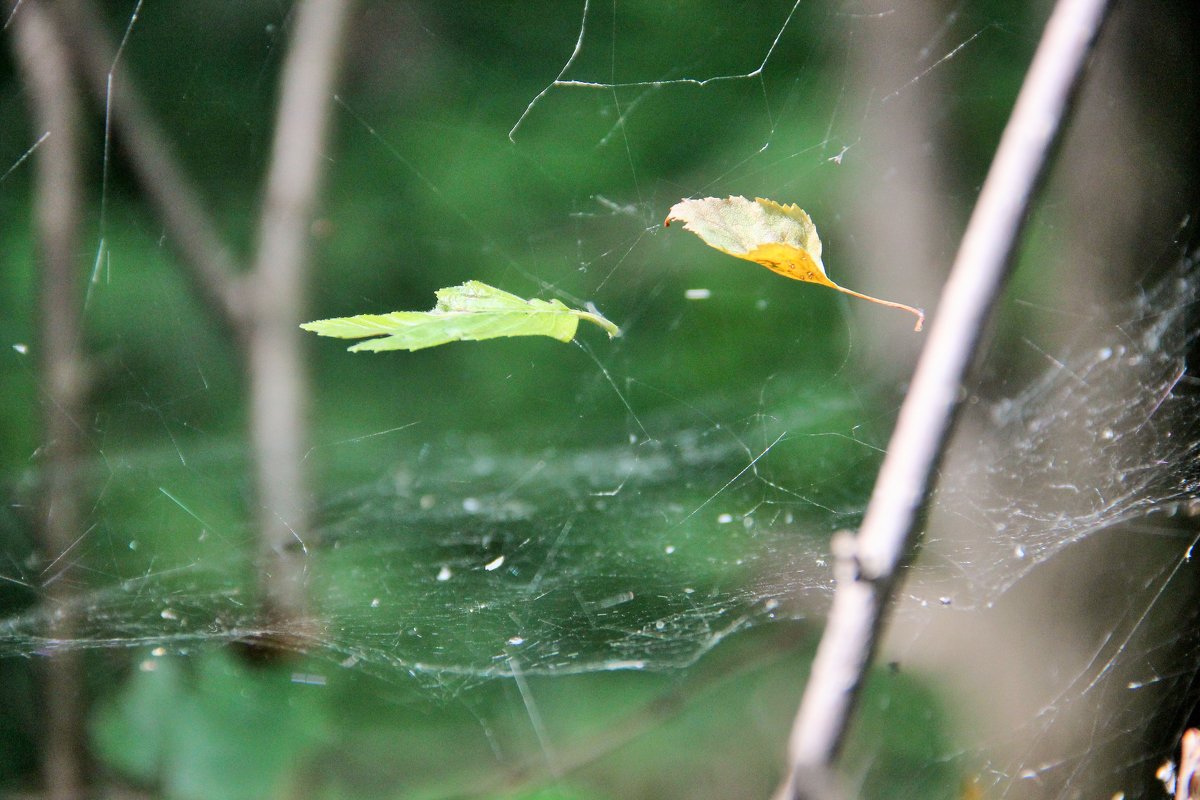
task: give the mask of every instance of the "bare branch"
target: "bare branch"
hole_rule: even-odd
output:
[[[858,536],[844,535],[835,540],[839,570],[834,600],[789,742],[789,774],[776,796],[783,798],[811,798],[810,785],[824,778],[841,745],[865,675],[881,635],[886,608],[899,577],[898,568],[913,551],[919,535],[917,524],[958,408],[962,385],[988,318],[1009,272],[1017,239],[1108,7],[1108,0],[1059,0],[1048,22],[959,249],[931,331],[916,370]]]
[[[297,330],[303,313],[310,225],[320,182],[332,94],[349,5],[348,0],[306,0],[297,6],[294,34],[283,72],[272,159],[264,190],[263,211],[254,269],[245,276],[240,275],[200,196],[185,175],[119,59],[118,51],[104,34],[103,22],[90,0],[63,0],[58,20],[69,36],[93,93],[103,105],[143,189],[164,222],[191,278],[210,308],[234,331],[244,349],[251,395],[251,431],[256,457],[266,614],[280,622],[303,616],[301,552],[307,527],[308,494],[302,469],[306,435],[305,413],[306,379]]]
[[[340,62],[342,40],[350,5],[349,0],[304,0],[297,7],[294,31],[283,70],[270,167],[266,181],[256,258],[252,275],[255,304],[249,339],[249,375],[251,386],[251,429],[257,465],[263,588],[268,611],[287,621],[303,616],[303,543],[307,533],[309,500],[305,477],[307,373],[298,327],[304,319],[311,225],[322,176],[334,86]]]
[[[226,246],[201,197],[173,155],[168,140],[141,99],[135,81],[121,63],[116,49],[105,33],[103,20],[90,0],[60,0],[55,17],[69,41],[84,78],[97,102],[103,107],[144,193],[150,200],[169,233],[170,243],[177,249],[186,272],[213,313],[234,332],[240,331],[248,309],[233,255]]]
[[[12,17],[16,58],[29,91],[31,116],[37,133],[45,132],[46,144],[37,151],[34,209],[40,263],[39,312],[40,331],[38,346],[44,421],[46,459],[42,491],[43,511],[39,545],[48,561],[67,551],[83,532],[79,471],[85,440],[80,424],[85,415],[87,383],[81,346],[83,273],[77,254],[82,198],[82,179],[79,154],[80,102],[70,71],[69,54],[41,0],[30,0]],[[84,796],[84,698],[80,654],[62,651],[45,662],[44,680],[45,703],[43,769],[47,798],[58,800]],[[67,563],[47,589],[45,601],[54,609],[51,639],[72,639],[76,620],[70,604],[76,587],[70,577],[61,573],[74,571]]]

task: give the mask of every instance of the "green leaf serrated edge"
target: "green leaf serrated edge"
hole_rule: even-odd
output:
[[[469,281],[459,286],[443,288],[436,292],[437,304],[428,312],[400,311],[387,314],[366,314],[304,323],[300,327],[319,335],[340,338],[376,337],[350,346],[351,352],[399,350],[413,351],[456,341],[472,341],[515,336],[544,335],[567,343],[575,337],[579,320],[585,320],[603,328],[611,338],[620,334],[619,328],[597,312],[572,309],[556,299],[525,299],[478,281]]]

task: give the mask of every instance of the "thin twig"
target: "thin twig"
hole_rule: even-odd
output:
[[[143,102],[135,82],[118,57],[118,50],[105,33],[104,21],[90,0],[59,0],[55,17],[67,36],[84,78],[98,104],[102,107],[137,179],[168,231],[168,241],[179,253],[184,270],[217,318],[236,333],[240,333],[248,310],[235,258],[225,244],[200,195],[173,154],[167,138]]]
[[[863,681],[882,632],[886,608],[899,577],[898,568],[913,553],[920,533],[917,525],[961,399],[961,388],[990,314],[1010,270],[1016,242],[1109,5],[1109,0],[1059,0],[1048,22],[963,239],[868,506],[859,536],[846,534],[836,539],[838,574],[833,603],[789,741],[789,771],[777,798],[813,798],[813,784],[827,782],[829,769],[840,748]]]
[[[349,0],[304,0],[297,7],[292,38],[282,72],[271,162],[266,182],[253,278],[254,311],[250,322],[248,362],[251,399],[251,427],[257,471],[262,589],[268,613],[288,621],[304,617],[303,551],[308,529],[309,494],[305,475],[307,371],[302,352],[299,327],[304,318],[311,226],[324,167],[334,85],[339,68],[343,35],[350,6]]]
[[[39,336],[38,347],[45,434],[45,460],[39,545],[46,558],[57,558],[70,549],[83,530],[79,472],[85,441],[80,422],[86,417],[87,378],[82,346],[83,269],[77,254],[83,193],[79,138],[81,103],[71,74],[69,53],[50,20],[50,12],[40,0],[29,0],[11,17],[16,55],[28,93],[32,120],[37,132],[47,131],[46,143],[36,153],[34,214],[39,250]],[[43,687],[45,695],[43,770],[47,797],[56,800],[83,797],[85,784],[83,675],[80,653],[67,651],[54,654],[45,662]],[[53,609],[51,639],[68,641],[73,638],[77,620],[71,604],[77,588],[73,580],[62,578],[75,572],[68,559],[55,575],[56,579],[46,590],[45,602]]]

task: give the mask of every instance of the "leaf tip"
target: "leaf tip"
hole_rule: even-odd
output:
[[[330,335],[328,331],[330,323],[336,322],[336,320],[330,319],[318,320],[302,323],[298,326],[303,330],[315,333],[321,336],[326,336]]]

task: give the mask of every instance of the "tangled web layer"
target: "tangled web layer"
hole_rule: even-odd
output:
[[[734,631],[782,618],[796,619],[821,613],[831,590],[826,550],[831,532],[857,524],[880,453],[849,433],[855,402],[826,395],[767,408],[736,425],[676,426],[666,435],[602,447],[561,446],[515,456],[501,435],[464,439],[453,434],[393,450],[374,479],[335,498],[322,509],[316,537],[297,545],[304,553],[314,617],[291,626],[263,626],[251,600],[249,559],[166,487],[155,470],[135,476],[200,548],[182,563],[133,575],[92,574],[75,601],[72,637],[54,638],[54,618],[64,610],[39,607],[0,622],[0,655],[28,655],[66,648],[157,647],[172,651],[249,639],[269,639],[328,661],[331,669],[352,667],[390,676],[411,675],[434,690],[453,692],[474,683],[521,672],[551,674],[622,669],[660,669],[689,665]],[[1193,255],[1170,277],[1137,297],[1085,344],[1051,358],[1053,366],[1019,392],[986,406],[978,442],[959,435],[954,462],[936,495],[934,513],[965,518],[993,532],[982,541],[935,540],[923,571],[954,573],[956,607],[990,602],[1044,561],[1099,530],[1146,515],[1194,511],[1200,492],[1200,400],[1185,359],[1195,340],[1194,313],[1198,274]],[[103,525],[71,559],[135,540],[137,531],[105,531]],[[5,581],[32,586],[47,573],[12,565]]]
[[[1195,517],[1200,510],[1200,400],[1197,378],[1189,371],[1188,356],[1198,340],[1196,253],[1186,256],[1171,274],[1101,320],[1079,326],[1078,341],[1061,354],[1044,356],[1052,366],[1011,396],[986,405],[971,442],[957,441],[938,489],[935,508],[947,518],[988,534],[980,538],[930,540],[930,567],[950,566],[956,607],[989,604],[1040,565],[1072,545],[1115,525],[1158,515]]]

